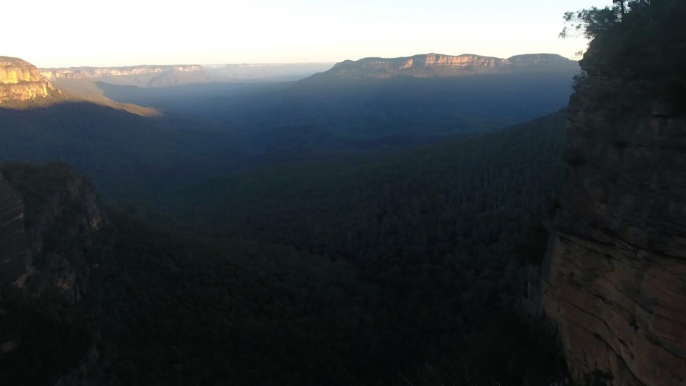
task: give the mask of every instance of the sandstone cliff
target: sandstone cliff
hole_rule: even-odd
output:
[[[572,161],[567,182],[560,200],[562,208],[556,214],[554,235],[543,287],[543,305],[547,314],[557,324],[573,375],[578,379],[596,370],[612,374],[616,385],[686,385],[686,221],[686,187],[682,174],[686,167],[686,118],[678,116],[647,114],[640,120],[615,124],[581,110],[575,110],[568,131]]]
[[[356,61],[345,61],[337,64],[325,74],[332,76],[362,77],[385,78],[400,75],[419,77],[446,77],[465,76],[483,74],[507,74],[524,70],[534,70],[543,71],[552,69],[564,71],[571,69],[578,69],[576,62],[564,58],[558,55],[543,54],[525,55],[516,56],[509,59],[505,59],[468,54],[456,56],[437,54],[432,53],[407,57],[387,59],[383,58],[367,58]]]
[[[60,79],[75,79],[98,78],[110,76],[124,76],[150,74],[160,74],[168,72],[198,72],[204,69],[198,65],[166,65],[162,66],[142,65],[140,66],[112,67],[84,67],[62,68],[47,68],[40,69],[40,74],[49,80]]]
[[[545,314],[556,326],[571,374],[581,384],[642,385],[686,385],[686,214],[686,116],[681,82],[685,68],[677,60],[672,44],[678,40],[655,39],[649,44],[632,44],[626,51],[621,45],[633,27],[644,32],[643,23],[664,26],[666,36],[678,36],[678,30],[658,17],[682,26],[674,10],[646,8],[647,18],[640,14],[625,23],[594,41],[581,64],[586,74],[577,80],[576,92],[570,100],[567,153],[568,172],[552,227],[553,233],[542,271],[542,304]],[[650,61],[631,51],[644,48],[651,50]]]
[[[164,65],[160,66],[142,65],[140,66],[116,67],[84,67],[40,69],[42,75],[66,91],[73,89],[82,89],[85,84],[98,82],[121,85],[141,87],[163,87],[190,84],[226,82],[231,80],[219,75],[206,72],[202,66],[196,65]]]
[[[26,234],[24,224],[24,206],[22,197],[11,187],[0,171],[0,281],[3,285],[11,282],[28,272],[30,264]]]
[[[5,57],[0,56],[0,106],[18,102],[22,102],[50,97],[56,90],[40,73],[36,67],[25,61],[17,58]]]

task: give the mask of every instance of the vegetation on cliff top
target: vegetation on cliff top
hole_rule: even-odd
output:
[[[638,85],[644,98],[652,98],[658,102],[669,104],[671,108],[683,112],[686,108],[686,25],[683,21],[686,14],[686,2],[679,0],[616,0],[612,8],[593,8],[565,14],[565,19],[570,25],[571,29],[593,39],[580,64],[584,73],[577,81],[577,89],[582,86],[592,88],[594,83],[601,83],[600,78],[613,78]],[[570,33],[570,29],[566,28],[561,35],[565,36]]]

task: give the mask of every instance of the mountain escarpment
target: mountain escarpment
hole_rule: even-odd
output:
[[[579,69],[577,63],[557,55],[551,54],[542,54],[520,55],[507,59],[467,54],[455,56],[431,53],[398,58],[366,58],[355,61],[348,60],[337,64],[323,75],[342,77],[385,78],[401,75],[423,78],[432,77],[453,77],[486,74],[508,74],[530,70],[535,71],[575,71]]]
[[[158,74],[175,71],[178,72],[196,72],[204,70],[200,65],[164,65],[160,66],[148,65],[142,65],[140,66],[110,67],[83,67],[61,68],[44,68],[40,69],[40,73],[47,79],[75,79],[98,78],[108,76],[121,76],[151,74]]]
[[[666,2],[655,2],[642,12],[627,16],[617,28],[596,38],[581,64],[585,72],[578,80],[569,107],[567,158],[568,173],[553,223],[553,231],[543,271],[542,292],[543,310],[556,325],[572,376],[581,384],[642,385],[686,385],[686,216],[686,116],[682,97],[685,55],[676,56],[670,46],[675,40],[657,39],[623,48],[625,34],[656,20],[666,36],[686,36],[680,23]],[[634,51],[637,47],[653,50],[649,63]]]
[[[37,68],[31,64],[23,60],[16,58],[0,56],[0,107],[33,100],[38,99],[46,99],[58,91],[42,76]]]
[[[219,75],[207,73],[201,65],[142,65],[140,66],[112,67],[84,67],[40,69],[40,73],[46,78],[53,81],[61,87],[68,86],[74,82],[100,82],[141,87],[161,87],[188,84],[224,82],[229,80]]]
[[[578,380],[597,370],[613,375],[614,385],[682,385],[686,380],[686,298],[686,186],[682,173],[686,165],[685,145],[686,119],[682,116],[646,115],[643,119],[615,124],[582,110],[576,110],[571,118],[569,130],[572,165],[560,200],[561,208],[556,215],[549,259],[550,269],[543,283],[543,304],[546,312],[557,324],[571,370]]]

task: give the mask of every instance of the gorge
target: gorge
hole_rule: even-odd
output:
[[[336,64],[272,65],[186,66],[81,67],[42,70],[21,59],[0,56],[0,384],[70,386],[308,385],[519,386],[686,386],[686,62],[686,2],[679,0],[630,0],[566,15],[592,40],[580,63],[552,54],[531,54],[500,58],[472,55],[421,54],[394,58],[370,57]],[[305,70],[318,73],[302,79]]]

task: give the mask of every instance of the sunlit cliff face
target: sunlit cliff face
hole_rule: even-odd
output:
[[[171,66],[142,66],[120,67],[94,67],[72,68],[40,69],[40,74],[49,80],[58,79],[75,79],[96,78],[108,76],[119,76],[149,74],[157,74],[174,71],[179,72],[189,72],[202,71],[202,67],[198,65],[173,65]]]
[[[20,59],[8,57],[0,57],[0,104],[7,104],[11,102],[21,102],[39,98],[45,98],[49,96],[51,91],[55,90],[53,86],[42,76],[36,67],[25,61]]]

